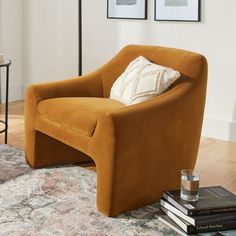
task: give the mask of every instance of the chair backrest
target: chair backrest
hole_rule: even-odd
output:
[[[196,87],[197,84],[199,84],[204,95],[206,90],[207,72],[207,62],[204,56],[200,54],[184,50],[179,49],[156,46],[133,45],[129,45],[124,48],[111,60],[101,68],[100,67],[99,71],[103,86],[103,97],[109,97],[111,87],[114,82],[122,73],[130,62],[134,59],[141,55],[153,62],[164,66],[172,68],[179,71],[183,76],[189,79],[184,81],[187,83],[190,82],[192,86]],[[178,87],[179,81],[173,85]]]

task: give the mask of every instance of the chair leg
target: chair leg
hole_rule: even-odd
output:
[[[26,145],[25,147],[26,159],[29,165],[34,168],[39,168],[54,165],[65,164],[91,161],[92,159],[90,157],[83,153],[61,142],[42,133],[37,131],[33,131],[28,137],[26,135]]]
[[[140,165],[131,161],[124,162],[124,164],[120,163],[113,163],[106,158],[107,162],[96,163],[97,171],[97,207],[99,211],[108,216],[114,216],[130,210],[136,209],[159,201],[164,190],[178,188],[180,183],[179,173],[180,173],[179,167],[165,165],[160,168],[158,165],[149,166],[148,164],[142,164]],[[113,159],[118,160],[118,157]]]

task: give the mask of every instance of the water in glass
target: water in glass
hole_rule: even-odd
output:
[[[181,197],[183,200],[192,201],[197,201],[199,196],[199,175],[195,175],[192,173],[183,173],[182,171],[181,180]]]

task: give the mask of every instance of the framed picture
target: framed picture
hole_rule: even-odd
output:
[[[200,21],[200,0],[155,0],[155,20],[158,21]]]
[[[120,19],[141,19],[139,20],[147,19],[147,0],[107,0],[107,18]]]

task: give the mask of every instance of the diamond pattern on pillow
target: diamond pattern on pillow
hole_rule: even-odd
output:
[[[127,105],[137,104],[155,96],[159,95],[166,91],[175,80],[181,76],[179,72],[169,68],[152,63],[148,60],[142,56],[140,56],[132,61],[118,79],[114,83],[111,89],[110,98],[117,100]]]

